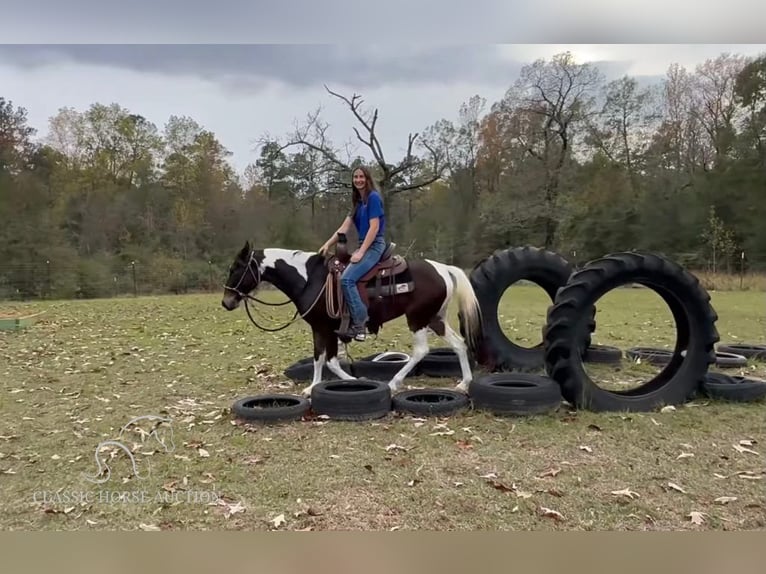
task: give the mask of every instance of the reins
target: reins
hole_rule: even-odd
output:
[[[266,332],[275,332],[280,331],[288,327],[300,318],[303,318],[311,312],[317,303],[327,287],[327,284],[322,288],[316,298],[304,313],[300,313],[297,308],[291,320],[286,324],[277,328],[268,328],[260,325],[256,322],[251,313],[249,308],[248,301],[251,300],[269,306],[282,306],[294,302],[289,299],[286,301],[278,303],[273,303],[261,300],[249,294],[239,291],[239,287],[245,276],[244,272],[239,281],[235,287],[229,287],[225,285],[223,289],[233,291],[243,299],[245,304],[245,309],[250,320],[256,327]],[[256,287],[261,281],[260,270],[256,263],[254,271],[253,267],[255,250],[253,250],[248,261],[247,268],[255,280]]]

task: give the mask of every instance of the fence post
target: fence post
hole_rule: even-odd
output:
[[[740,273],[740,290],[743,290],[744,267],[745,258],[745,254],[744,250],[742,251],[741,252]]]

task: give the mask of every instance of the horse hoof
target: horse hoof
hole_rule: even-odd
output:
[[[460,384],[456,385],[455,390],[462,393],[467,395],[468,393],[468,383],[458,383]]]

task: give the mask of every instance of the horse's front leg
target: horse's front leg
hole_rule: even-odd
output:
[[[314,369],[312,381],[301,393],[304,397],[310,397],[313,387],[321,381],[323,368],[326,362],[326,338],[323,333],[315,329],[312,330],[313,338],[313,363]]]

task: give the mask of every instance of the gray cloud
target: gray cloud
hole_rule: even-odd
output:
[[[81,45],[0,45],[0,61],[25,68],[59,64],[63,61],[128,69],[140,72],[189,75],[244,87],[257,87],[265,80],[275,80],[297,88],[340,83],[361,88],[374,88],[401,83],[409,84],[467,82],[488,85],[507,85],[517,76],[522,64],[504,59],[494,46],[416,46],[398,47],[335,45],[208,45],[203,44],[173,45]]]

